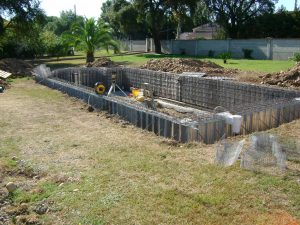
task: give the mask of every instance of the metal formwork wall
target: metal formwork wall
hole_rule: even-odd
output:
[[[131,87],[131,86],[139,88],[143,88],[143,83],[149,83],[148,88],[153,91],[156,96],[167,98],[175,100],[180,100],[180,88],[179,79],[180,75],[170,73],[153,71],[149,70],[145,70],[129,68],[122,68],[123,80],[123,85],[127,88]]]
[[[300,101],[295,99],[276,99],[278,100],[267,102],[263,104],[257,104],[256,106],[252,105],[252,108],[244,109],[237,114],[243,115],[243,120],[241,128],[241,134],[249,134],[253,132],[262,131],[277,127],[282,124],[287,123],[300,118]],[[229,129],[228,136],[232,135],[231,134]]]
[[[72,84],[53,79],[36,77],[36,80],[40,83],[49,87],[55,89],[82,100],[97,109],[106,110],[110,113],[119,115],[120,117],[138,127],[148,131],[153,132],[157,135],[167,138],[172,138],[181,142],[203,142],[207,144],[213,143],[221,138],[225,131],[226,123],[225,125],[225,120],[218,116],[214,116],[198,122],[183,122],[173,117],[148,109],[135,107],[124,102],[104,96],[97,95],[87,88],[76,86]]]
[[[111,83],[111,77],[110,75],[105,68],[101,69],[95,68],[64,68],[66,69],[62,69],[54,70],[52,73],[52,77],[62,80],[64,80],[73,83],[77,85],[82,85],[90,87],[94,87],[95,83],[98,82],[102,82],[105,86],[109,86]]]
[[[180,101],[202,107],[206,108],[213,109],[218,106],[221,106],[231,111],[236,111],[235,108],[244,105],[246,106],[250,104],[264,102],[269,100],[281,98],[288,99],[294,98],[300,96],[299,92],[280,89],[278,88],[273,88],[259,85],[255,85],[231,81],[225,80],[218,80],[214,79],[191,76],[180,76],[180,91],[181,89]]]

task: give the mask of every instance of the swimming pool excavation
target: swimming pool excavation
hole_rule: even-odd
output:
[[[49,71],[49,69],[35,68],[36,80],[45,85],[63,92],[87,102],[96,109],[105,110],[112,114],[116,114],[138,127],[153,132],[157,135],[183,142],[194,141],[208,143],[213,143],[225,136],[231,136],[237,133],[245,135],[253,132],[267,130],[296,119],[300,118],[300,92],[267,86],[242,83],[231,80],[225,80],[221,78],[213,78],[191,73],[185,74],[177,74],[130,68],[68,68],[55,70],[45,76],[43,71]],[[147,98],[146,102],[140,102],[125,96],[133,88],[144,89],[143,93],[153,94],[153,98]],[[105,87],[109,87],[108,96],[94,93],[94,84],[100,81]]]

